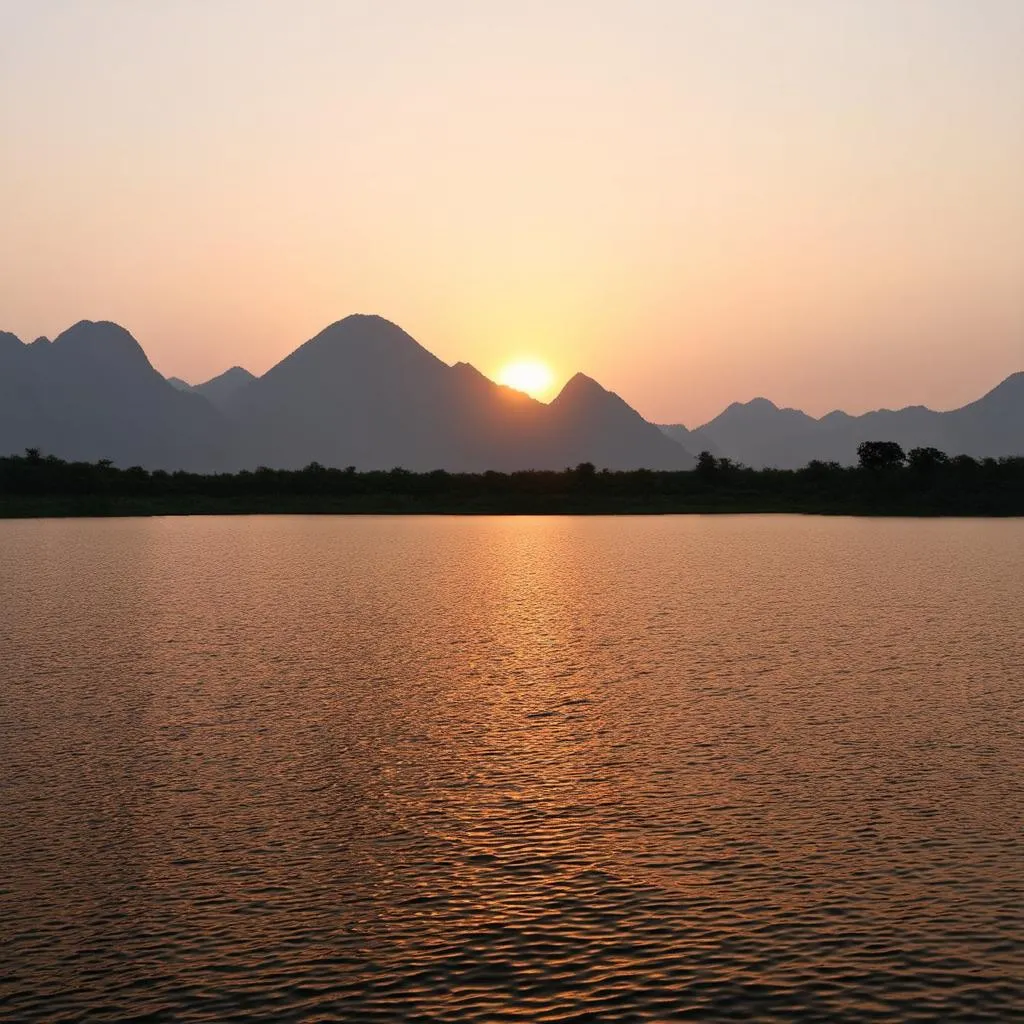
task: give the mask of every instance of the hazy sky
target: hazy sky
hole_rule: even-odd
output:
[[[198,382],[237,362],[260,374],[320,328],[350,312],[380,312],[447,361],[468,360],[493,376],[510,357],[531,354],[549,361],[560,381],[581,368],[652,418],[697,425],[730,401],[763,395],[816,413],[922,403],[945,409],[974,398],[1024,362],[1024,0],[63,0],[0,0],[0,326],[25,338],[55,334],[80,318],[117,320],[135,333],[160,371]]]

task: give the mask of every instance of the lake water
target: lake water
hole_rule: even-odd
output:
[[[876,520],[742,516],[637,518],[217,518],[0,522],[0,1020],[35,1021],[991,1021],[1024,1020],[1024,521]]]

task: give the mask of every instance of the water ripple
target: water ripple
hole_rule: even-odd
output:
[[[136,1021],[1005,1021],[1024,1018],[1023,645],[1017,617],[1024,600],[1024,523],[823,520],[782,517],[627,519],[280,519],[0,523],[1,634],[0,929],[4,942],[0,1019],[13,1022]]]

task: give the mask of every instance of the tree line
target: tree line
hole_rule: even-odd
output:
[[[457,473],[440,470],[419,473],[403,469],[360,471],[355,467],[333,468],[314,462],[299,470],[258,469],[212,474],[116,467],[111,461],[72,462],[30,448],[23,454],[0,458],[0,515],[197,513],[202,512],[598,512],[779,511],[866,514],[1024,515],[1024,457],[977,459],[925,447],[908,451],[892,441],[866,441],[859,446],[857,466],[815,460],[797,470],[753,469],[703,451],[691,471],[601,471],[589,462],[559,471]]]

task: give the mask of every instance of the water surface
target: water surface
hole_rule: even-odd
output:
[[[638,518],[219,518],[0,522],[0,937],[0,1019],[12,1021],[1004,1021],[1024,1018],[1024,734],[1024,521],[874,520],[743,516]]]

